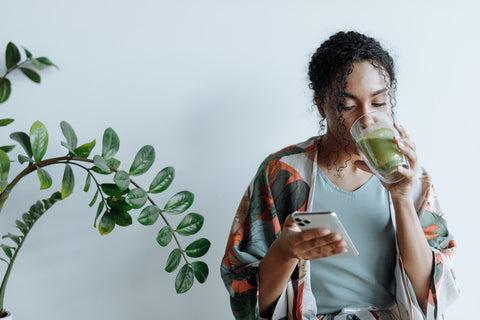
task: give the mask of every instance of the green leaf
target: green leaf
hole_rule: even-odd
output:
[[[63,177],[62,181],[61,194],[62,199],[64,199],[70,195],[73,191],[75,182],[74,179],[74,175],[70,165],[67,163],[66,165],[65,163],[65,168]]]
[[[32,58],[33,54],[32,56],[31,52],[24,47],[22,47],[24,50],[27,57],[27,58],[31,59],[29,58]]]
[[[102,201],[100,201],[98,207],[97,206],[97,211],[96,216],[94,220],[94,228],[96,228],[96,223],[99,217],[103,211],[104,207],[104,202]],[[98,193],[98,190],[97,191]]]
[[[24,213],[22,216],[22,218],[26,225],[30,228],[36,220],[37,218],[32,216],[30,213]]]
[[[7,181],[8,179],[9,172],[10,168],[10,160],[7,154],[2,150],[0,150],[0,180],[3,181]]]
[[[124,211],[128,211],[132,209],[132,206],[127,203],[123,197],[112,196],[112,197],[107,198],[107,205],[111,208],[117,210]]]
[[[66,148],[69,152],[69,155],[78,156],[75,152],[66,142],[62,141],[61,140],[61,145]]]
[[[130,175],[134,175],[134,176],[143,174],[144,173],[151,167],[155,159],[155,152],[153,147],[149,145],[146,145],[140,149],[136,155],[133,163],[129,171]]]
[[[184,217],[178,226],[177,225],[176,232],[177,232],[182,235],[189,236],[197,233],[202,227],[204,222],[204,218],[202,215],[195,213],[190,213]]]
[[[120,190],[127,190],[130,184],[130,177],[128,173],[122,170],[116,172],[113,179],[116,185],[117,185]]]
[[[6,181],[0,181],[0,193],[4,191],[8,185],[8,182]]]
[[[107,128],[104,133],[103,138],[102,156],[106,159],[108,159],[115,155],[118,151],[119,150],[120,142],[119,138],[115,131],[111,128]]]
[[[42,214],[42,213],[35,212],[31,211],[28,212],[35,220],[40,218]]]
[[[169,199],[165,206],[163,211],[172,214],[179,214],[185,212],[192,204],[194,200],[194,194],[188,191],[181,191],[176,194]]]
[[[165,271],[170,273],[174,271],[178,266],[180,264],[182,251],[178,248],[175,248],[175,249],[171,251],[168,257],[165,269]]]
[[[96,167],[100,169],[101,171],[109,173],[111,172],[111,170],[108,166],[104,158],[98,155],[95,155],[93,158],[93,162],[95,166]]]
[[[185,250],[185,252],[189,257],[196,258],[200,257],[206,254],[206,253],[209,249],[211,244],[209,240],[204,238],[202,238],[195,241],[188,246]]]
[[[99,189],[97,189],[92,199],[89,204],[89,207],[92,207],[95,203],[97,199],[99,191],[97,190]],[[103,205],[103,200],[102,203]]]
[[[4,79],[0,81],[0,104],[3,103],[8,100],[9,97],[11,93],[11,83],[9,79],[5,78]]]
[[[115,223],[120,226],[124,227],[128,226],[132,224],[132,218],[130,214],[128,212],[119,210],[112,210],[111,212],[113,215],[115,219]]]
[[[40,71],[44,69],[44,65],[41,63],[35,58],[30,58],[30,60],[35,69],[39,70]]]
[[[31,69],[23,67],[20,67],[20,69],[23,73],[24,74],[32,81],[36,83],[40,83],[41,82],[41,78],[39,74],[35,71]]]
[[[39,57],[35,59],[39,60],[38,61],[45,65],[49,66],[53,66],[57,68],[58,70],[58,67],[50,60],[46,57]]]
[[[66,139],[66,142],[68,146],[71,150],[75,150],[77,146],[77,137],[75,133],[73,128],[70,125],[70,124],[65,121],[61,121],[60,125],[62,132]]]
[[[159,218],[160,210],[157,206],[153,205],[149,205],[143,209],[137,220],[143,225],[153,225],[157,220]]]
[[[43,199],[42,201],[44,205],[44,210],[47,210],[54,204],[58,201],[62,199],[61,196],[61,192],[57,191],[56,191],[47,199]]]
[[[192,286],[194,281],[194,276],[192,267],[189,264],[185,264],[180,270],[177,275],[175,282],[176,293],[177,292],[179,294],[187,292]]]
[[[128,193],[128,189],[126,190],[121,190],[116,184],[110,183],[103,183],[105,184],[101,184],[101,188],[104,193],[110,196],[121,196]]]
[[[28,231],[28,226],[22,221],[18,220],[14,221],[16,222],[16,227],[25,235]]]
[[[41,161],[46,152],[48,144],[48,133],[46,128],[40,121],[36,121],[32,126],[30,130],[30,140],[32,148],[33,156],[34,160],[37,162]]]
[[[20,163],[21,164],[26,163],[24,162],[34,163],[34,160],[23,155],[19,154],[18,156],[18,160]]]
[[[42,203],[43,202],[38,201],[30,207],[29,211],[31,212],[35,212],[41,214],[43,214],[45,211],[45,209]]]
[[[15,146],[16,145],[9,145],[5,146],[1,146],[0,149],[1,150],[7,153],[13,150]]]
[[[173,229],[169,226],[164,226],[159,232],[157,236],[156,240],[159,245],[163,247],[167,246],[171,241],[173,237]]]
[[[13,122],[14,120],[15,119],[6,118],[4,119],[0,119],[0,126],[6,126]]]
[[[40,182],[40,190],[42,190],[50,188],[52,184],[52,179],[48,172],[44,170],[41,168],[37,168],[37,172]]]
[[[7,69],[11,69],[13,67],[21,60],[21,56],[20,52],[16,46],[16,45],[11,42],[10,41],[7,45],[5,56]]]
[[[102,174],[108,175],[108,174],[112,173],[112,170],[116,170],[119,166],[120,165],[120,161],[114,158],[109,158],[106,162],[107,166],[112,169],[109,171],[105,171],[97,167],[93,167],[92,170],[97,173]]]
[[[115,225],[115,218],[111,213],[110,211],[107,211],[102,217],[100,220],[99,225],[99,231],[101,235],[105,235],[109,233],[114,229]]]
[[[137,188],[130,190],[126,197],[126,202],[130,204],[133,208],[137,209],[143,207],[145,204],[147,200],[147,194],[144,190]]]
[[[13,140],[17,141],[22,147],[25,151],[28,156],[28,157],[32,158],[33,156],[32,147],[30,142],[30,138],[26,133],[22,132],[15,132],[11,134],[10,133],[10,138]]]
[[[75,154],[76,154],[81,158],[88,158],[91,152],[95,146],[96,142],[96,140],[93,140],[92,142],[84,144],[78,147],[74,150]]]
[[[87,174],[84,187],[83,190],[84,192],[88,192],[91,184],[91,174],[87,172]]]
[[[6,235],[2,236],[2,239],[8,238],[10,239],[18,245],[20,244],[21,240],[22,237],[20,236],[9,233]]]
[[[115,170],[117,170],[119,167],[121,162],[117,159],[114,158],[110,158],[106,160],[107,165],[111,168]]]
[[[208,266],[205,262],[200,261],[196,261],[191,264],[191,265],[193,269],[194,275],[198,282],[200,283],[204,283],[207,279],[209,271]]]
[[[10,259],[11,259],[13,255],[12,250],[16,248],[12,247],[2,244],[0,244],[0,246],[4,252],[6,256]]]
[[[152,193],[159,193],[167,189],[171,184],[174,178],[175,172],[173,167],[167,167],[163,169],[155,176],[155,177],[151,184],[150,183],[149,192]]]

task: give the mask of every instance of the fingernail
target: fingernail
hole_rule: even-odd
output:
[[[326,235],[330,233],[330,230],[328,229],[320,229],[319,231],[319,235]]]
[[[336,241],[341,239],[340,235],[336,234],[334,234],[331,238],[332,241]]]

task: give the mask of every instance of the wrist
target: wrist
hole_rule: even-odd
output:
[[[288,243],[287,242],[285,238],[284,240],[281,234],[272,244],[268,252],[269,253],[277,259],[281,259],[285,263],[292,264],[296,264],[299,260],[289,249]]]
[[[396,197],[392,196],[392,202],[394,206],[414,206],[413,199],[411,196],[404,196]]]

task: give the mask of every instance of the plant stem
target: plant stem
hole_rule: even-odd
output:
[[[54,164],[63,163],[70,163],[81,167],[86,170],[90,173],[89,169],[77,163],[73,162],[74,161],[93,163],[93,160],[85,158],[81,158],[68,156],[63,156],[44,160],[31,164],[16,176],[6,188],[4,192],[0,193],[0,213],[4,203],[8,197],[9,193],[22,178],[39,168]],[[189,262],[175,232],[174,231],[173,237],[179,249],[181,250],[183,258],[188,265]],[[159,210],[160,215],[167,226],[171,226],[170,225],[162,211],[149,196],[147,198],[152,205],[156,206]],[[136,187],[143,190],[136,182],[130,179],[130,182]],[[94,175],[91,174],[98,188],[99,184]],[[106,203],[105,199],[102,192],[100,192],[101,197],[103,202]],[[118,171],[115,169],[111,168],[114,173]]]
[[[5,79],[8,74],[12,72],[16,69],[24,65],[30,61],[30,59],[26,59],[26,60],[18,64],[17,64],[11,68],[6,71],[4,75],[0,78],[0,83]]]
[[[6,288],[7,283],[14,263],[19,251],[22,247],[27,236],[35,224],[41,216],[32,222],[32,223],[28,228],[21,238],[21,240],[18,245],[16,249],[15,248],[14,253],[8,264],[8,266],[3,278],[2,283],[0,287],[0,317],[4,311],[5,311],[3,307]],[[41,215],[42,215],[49,209],[44,209]]]
[[[43,160],[29,165],[13,179],[10,183],[2,193],[0,193],[0,212],[11,191],[22,178],[39,168],[58,163],[62,163],[66,161],[79,161],[93,163],[93,160],[82,158],[68,156],[59,157]]]
[[[181,245],[174,231],[173,236],[173,237],[178,247],[181,251],[183,258],[188,265],[189,263],[189,262]],[[148,201],[159,209],[159,213],[166,225],[171,227],[169,223],[164,215],[162,211],[148,195],[147,197]],[[132,180],[130,178],[130,182],[135,186],[138,188],[143,190],[139,185]]]

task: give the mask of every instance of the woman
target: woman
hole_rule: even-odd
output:
[[[327,131],[322,135],[284,149],[266,158],[246,192],[239,206],[231,231],[221,269],[223,279],[231,297],[231,307],[236,319],[379,319],[440,319],[445,308],[458,294],[451,264],[455,244],[447,229],[427,174],[418,165],[415,146],[402,126],[395,124],[399,134],[395,139],[398,147],[409,159],[410,169],[397,168],[404,179],[394,184],[383,183],[373,175],[361,158],[349,133],[352,123],[361,115],[376,110],[392,116],[396,83],[393,59],[376,40],[355,32],[339,32],[323,43],[313,56],[309,66],[310,87],[314,90],[314,100],[322,118],[321,127]],[[361,254],[356,258],[335,258],[336,253],[345,252],[345,243],[338,235],[322,228],[302,232],[291,218],[291,213],[297,211],[336,211]]]

